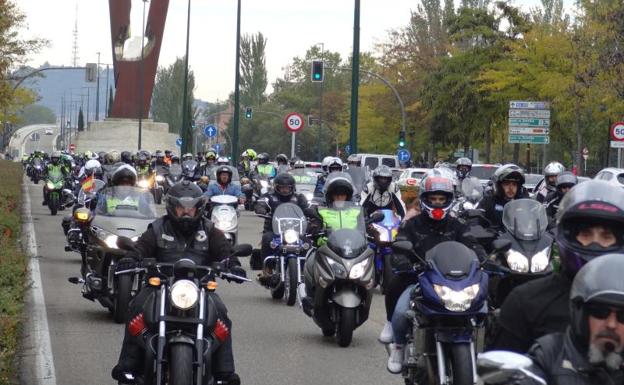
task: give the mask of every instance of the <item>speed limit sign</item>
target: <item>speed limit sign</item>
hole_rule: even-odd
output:
[[[297,113],[291,113],[286,116],[286,117],[284,121],[284,125],[286,129],[292,132],[298,132],[302,130],[304,126],[304,121],[303,116]]]
[[[611,127],[611,136],[613,140],[618,141],[624,141],[624,122],[615,122]]]

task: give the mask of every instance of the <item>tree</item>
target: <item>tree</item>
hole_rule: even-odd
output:
[[[164,122],[169,123],[169,132],[175,133],[179,133],[182,122],[182,107],[184,80],[184,58],[177,58],[175,62],[166,68],[161,67],[157,72],[153,94],[151,111],[155,121]],[[193,72],[189,70],[188,83],[188,90],[187,101],[189,106],[192,106],[194,98],[193,93],[195,84],[195,80]],[[192,109],[187,110],[188,117],[187,121],[190,122],[192,118]]]
[[[244,106],[258,106],[266,100],[265,91],[268,83],[267,78],[265,51],[267,41],[259,31],[256,35],[244,35],[241,39],[241,71],[240,80],[241,102]]]
[[[26,125],[41,124],[52,124],[56,123],[56,116],[54,112],[47,107],[40,105],[35,104],[31,104],[24,107],[17,117],[20,124],[26,126]]]
[[[82,107],[79,108],[78,120],[77,125],[78,131],[84,131],[84,119]]]

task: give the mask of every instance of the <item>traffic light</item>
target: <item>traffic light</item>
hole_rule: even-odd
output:
[[[253,111],[252,107],[246,107],[245,112],[245,117],[247,120],[251,120],[252,119]]]
[[[324,78],[324,62],[321,60],[313,60],[312,62],[311,75],[311,81],[314,82],[323,82]]]
[[[405,136],[405,132],[401,131],[399,134],[399,148],[404,148],[406,144]]]

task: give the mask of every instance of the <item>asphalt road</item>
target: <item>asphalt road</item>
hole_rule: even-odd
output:
[[[384,321],[383,297],[375,294],[369,320],[355,332],[352,345],[346,349],[338,347],[333,338],[324,338],[316,325],[297,307],[287,307],[284,302],[272,300],[268,291],[255,282],[240,285],[221,281],[218,290],[226,304],[234,324],[233,330],[236,367],[244,384],[392,384],[402,383],[401,377],[388,374],[385,367],[387,358],[385,350],[376,340]],[[65,252],[61,220],[68,211],[62,211],[56,216],[51,216],[47,207],[42,206],[42,186],[28,183],[27,187],[31,200],[32,214],[38,246],[38,256],[50,334],[57,385],[91,385],[111,384],[110,371],[117,360],[123,334],[123,326],[113,323],[108,311],[98,304],[82,298],[79,286],[70,284],[66,278],[79,274],[79,254]],[[240,218],[240,241],[257,245],[260,238],[261,220],[245,212]],[[35,361],[33,352],[38,347],[25,344],[21,358],[21,384],[36,384],[33,377]],[[26,336],[39,326],[27,321],[25,332]],[[248,269],[248,260],[244,260],[243,265]],[[257,272],[247,271],[251,277]],[[54,137],[41,135],[43,139]]]

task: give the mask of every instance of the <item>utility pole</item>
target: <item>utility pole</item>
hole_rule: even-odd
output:
[[[185,57],[184,78],[183,97],[182,120],[182,126],[180,130],[180,138],[182,139],[181,154],[187,153],[191,147],[191,145],[189,142],[189,138],[192,142],[192,135],[187,131],[189,131],[187,126],[189,125],[187,113],[188,95],[188,68],[189,46],[190,25],[191,5],[191,0],[188,0],[187,25],[186,50]]]
[[[350,143],[351,153],[357,153],[357,121],[358,113],[359,79],[359,59],[360,49],[359,45],[360,41],[360,0],[355,0],[354,19],[353,47],[352,70],[351,101],[351,115],[350,138]]]
[[[104,114],[105,118],[108,118],[108,112],[109,92],[109,66],[107,63],[106,70],[107,71],[106,78],[106,83],[105,102],[105,112]]]
[[[98,60],[97,67],[97,71],[96,92],[96,100],[95,117],[95,121],[99,121],[99,103],[100,87],[99,89],[100,83],[100,52],[97,52]]]
[[[142,121],[143,113],[144,105],[143,107],[144,79],[144,50],[145,28],[145,5],[147,0],[143,0],[142,27],[141,54],[141,60],[139,68],[139,109],[138,132],[138,150],[140,150],[142,146]],[[188,41],[187,43],[187,56],[188,54]],[[189,1],[189,8],[190,6],[190,0]]]
[[[239,129],[240,99],[240,47],[240,37],[241,15],[241,0],[237,0],[237,21],[236,42],[235,79],[234,102],[233,130],[232,135],[231,146],[232,156],[231,156],[233,165],[238,165],[238,139]]]

